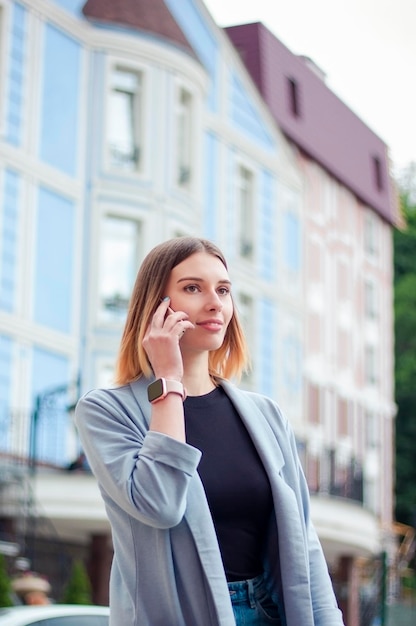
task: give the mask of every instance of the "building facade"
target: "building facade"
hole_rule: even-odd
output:
[[[395,413],[393,371],[393,228],[400,224],[397,195],[389,173],[389,160],[386,145],[326,86],[324,73],[308,58],[295,56],[260,23],[226,28],[279,126],[295,150],[303,181],[304,349],[304,408],[299,435],[303,443],[304,464],[311,492],[316,524],[326,546],[328,555],[337,553],[341,580],[357,581],[364,564],[387,549],[392,559],[393,466],[392,449]],[[348,623],[359,624],[359,598],[350,592],[343,607]],[[336,510],[333,505],[333,497],[343,499]]]
[[[215,240],[229,260],[234,292],[251,348],[253,368],[242,384],[276,398],[294,425],[313,498],[314,517],[333,575],[351,584],[353,558],[380,552],[383,542],[381,529],[391,521],[391,477],[382,467],[390,468],[393,418],[391,308],[391,227],[396,215],[393,195],[379,208],[348,181],[341,178],[290,134],[250,70],[239,56],[237,42],[216,25],[200,0],[120,0],[111,3],[98,0],[0,0],[0,289],[0,354],[1,488],[0,511],[4,539],[20,545],[21,551],[48,570],[59,596],[62,574],[56,561],[45,557],[45,544],[53,538],[61,556],[79,554],[88,560],[97,602],[105,602],[111,546],[108,523],[93,477],[73,463],[80,452],[70,410],[79,394],[92,387],[109,385],[130,293],[139,263],[152,246],[170,237],[191,233]],[[385,152],[374,166],[389,186]],[[327,138],[324,127],[319,137],[307,138],[313,146]]]

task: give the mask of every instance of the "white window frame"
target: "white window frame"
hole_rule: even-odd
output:
[[[138,269],[140,262],[141,256],[140,252],[143,248],[144,234],[144,220],[139,216],[127,213],[109,209],[101,213],[98,224],[98,257],[100,260],[103,253],[102,246],[104,241],[103,234],[103,226],[106,219],[111,218],[136,223],[137,227],[136,248],[135,252],[136,260],[136,268]],[[97,324],[101,327],[119,327],[124,324],[125,318],[121,314],[119,319],[115,316],[106,320],[103,314],[103,309],[101,289],[101,282],[102,278],[101,273],[102,269],[102,265],[99,261],[96,266],[96,304],[95,308]],[[129,300],[133,288],[134,280],[132,280],[131,288],[129,292],[126,296]],[[127,314],[128,301],[124,310]]]
[[[364,351],[364,369],[365,385],[372,387],[376,386],[378,382],[377,355],[377,351],[375,346],[371,344],[366,344]]]
[[[235,189],[236,209],[237,231],[238,235],[236,241],[238,256],[242,259],[249,261],[253,261],[256,253],[256,239],[255,234],[256,230],[255,215],[256,182],[256,173],[254,168],[242,160],[238,160],[236,166],[236,176]],[[244,197],[244,202],[241,201]]]
[[[378,448],[380,444],[380,428],[379,423],[378,416],[375,411],[365,410],[364,414],[365,426],[365,450],[371,449]]]
[[[377,257],[379,250],[379,238],[380,234],[379,225],[376,217],[371,211],[367,211],[364,216],[364,250],[367,255],[371,257]]]
[[[144,175],[147,168],[148,151],[147,148],[149,144],[145,120],[146,120],[148,108],[148,91],[147,87],[148,79],[148,73],[147,69],[144,65],[131,63],[125,59],[117,57],[112,57],[108,62],[107,71],[107,75],[105,129],[105,170],[115,172],[119,175],[129,177],[135,177]],[[111,138],[110,134],[111,124],[111,101],[113,90],[113,80],[114,74],[118,70],[137,75],[139,86],[138,91],[139,95],[138,100],[134,105],[135,115],[133,121],[134,128],[132,137],[136,154],[135,162],[133,167],[128,167],[118,166],[113,163],[113,158],[111,154]]]
[[[378,318],[379,314],[378,294],[376,282],[370,278],[366,278],[364,281],[364,312],[366,319],[370,319],[373,320]]]
[[[175,165],[175,170],[174,174],[176,186],[183,190],[191,189],[195,174],[193,165],[194,161],[194,149],[193,142],[195,134],[195,100],[193,92],[185,85],[180,83],[176,86],[175,97],[175,118],[174,122],[175,136],[175,157],[174,161]]]
[[[239,319],[243,329],[246,340],[251,362],[251,367],[248,372],[244,373],[242,378],[242,382],[245,386],[249,386],[253,384],[254,363],[256,351],[256,329],[254,321],[256,319],[255,308],[255,297],[243,290],[238,290],[236,298],[236,303],[239,315]]]

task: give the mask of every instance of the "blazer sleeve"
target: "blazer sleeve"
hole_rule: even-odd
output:
[[[144,524],[157,528],[170,528],[179,524],[185,512],[188,486],[195,473],[202,453],[188,444],[176,440],[166,435],[148,430],[147,425],[138,405],[133,408],[118,395],[116,390],[95,390],[85,395],[79,402],[76,409],[75,419],[81,442],[94,475],[97,480],[107,508],[115,505]]]

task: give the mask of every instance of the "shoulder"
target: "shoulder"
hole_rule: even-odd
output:
[[[79,402],[81,403],[126,404],[137,401],[142,394],[147,395],[147,387],[150,381],[144,377],[124,385],[105,388],[98,388],[87,391],[80,399]]]
[[[78,403],[78,406],[85,404],[97,404],[101,405],[123,403],[128,402],[134,397],[129,384],[111,388],[98,388],[87,391],[80,399]]]
[[[142,397],[138,391],[142,388],[146,391],[148,381],[137,381],[133,383],[111,388],[103,388],[93,389],[85,393],[78,402],[75,413],[75,420],[78,425],[82,422],[93,422],[96,420],[104,420],[106,415],[110,419],[121,421],[130,421],[134,415],[134,421],[142,421],[140,417],[144,410],[144,390]]]

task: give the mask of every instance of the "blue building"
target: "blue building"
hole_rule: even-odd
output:
[[[229,259],[236,295],[252,349],[254,368],[243,384],[276,396],[283,385],[294,398],[291,412],[301,411],[301,224],[301,181],[292,153],[224,32],[217,27],[201,2],[130,2],[104,3],[73,0],[38,3],[30,0],[23,2],[0,2],[2,43],[0,84],[3,95],[1,106],[0,187],[2,209],[0,219],[0,417],[3,435],[0,446],[5,463],[28,458],[42,476],[50,468],[66,468],[80,452],[68,409],[81,391],[109,383],[135,273],[146,252],[160,241],[182,234],[200,234],[216,241]],[[61,541],[85,543],[90,532],[97,533],[106,523],[103,518],[97,526],[78,510],[76,524],[71,515],[75,504],[65,496],[60,510],[48,511]],[[280,269],[288,265],[293,271],[295,289],[290,298],[283,297],[278,288]],[[289,379],[274,353],[289,342],[295,356]],[[53,488],[49,483],[44,495],[36,492],[33,507],[40,501],[47,510]],[[292,321],[288,334],[280,331],[286,315]],[[276,245],[284,231],[288,246]]]
[[[270,329],[274,327],[278,296],[275,288],[281,263],[300,265],[299,246],[300,179],[286,144],[224,33],[217,28],[201,3],[119,2],[106,9],[98,2],[47,2],[40,8],[29,2],[2,3],[1,22],[3,46],[2,70],[1,215],[1,400],[2,422],[8,430],[13,413],[31,412],[35,399],[67,384],[69,392],[80,375],[82,390],[109,381],[131,288],[140,260],[156,242],[181,234],[201,234],[216,241],[224,249],[234,269],[238,300],[247,319],[260,316],[265,323],[259,337],[252,328],[250,339],[255,352],[256,370],[248,383],[273,394],[278,371],[269,367]],[[71,459],[66,420],[62,415],[52,438],[38,415],[38,460],[61,464]],[[283,221],[293,224],[286,231],[297,243],[288,257],[275,244]],[[5,450],[15,452],[12,439]]]

